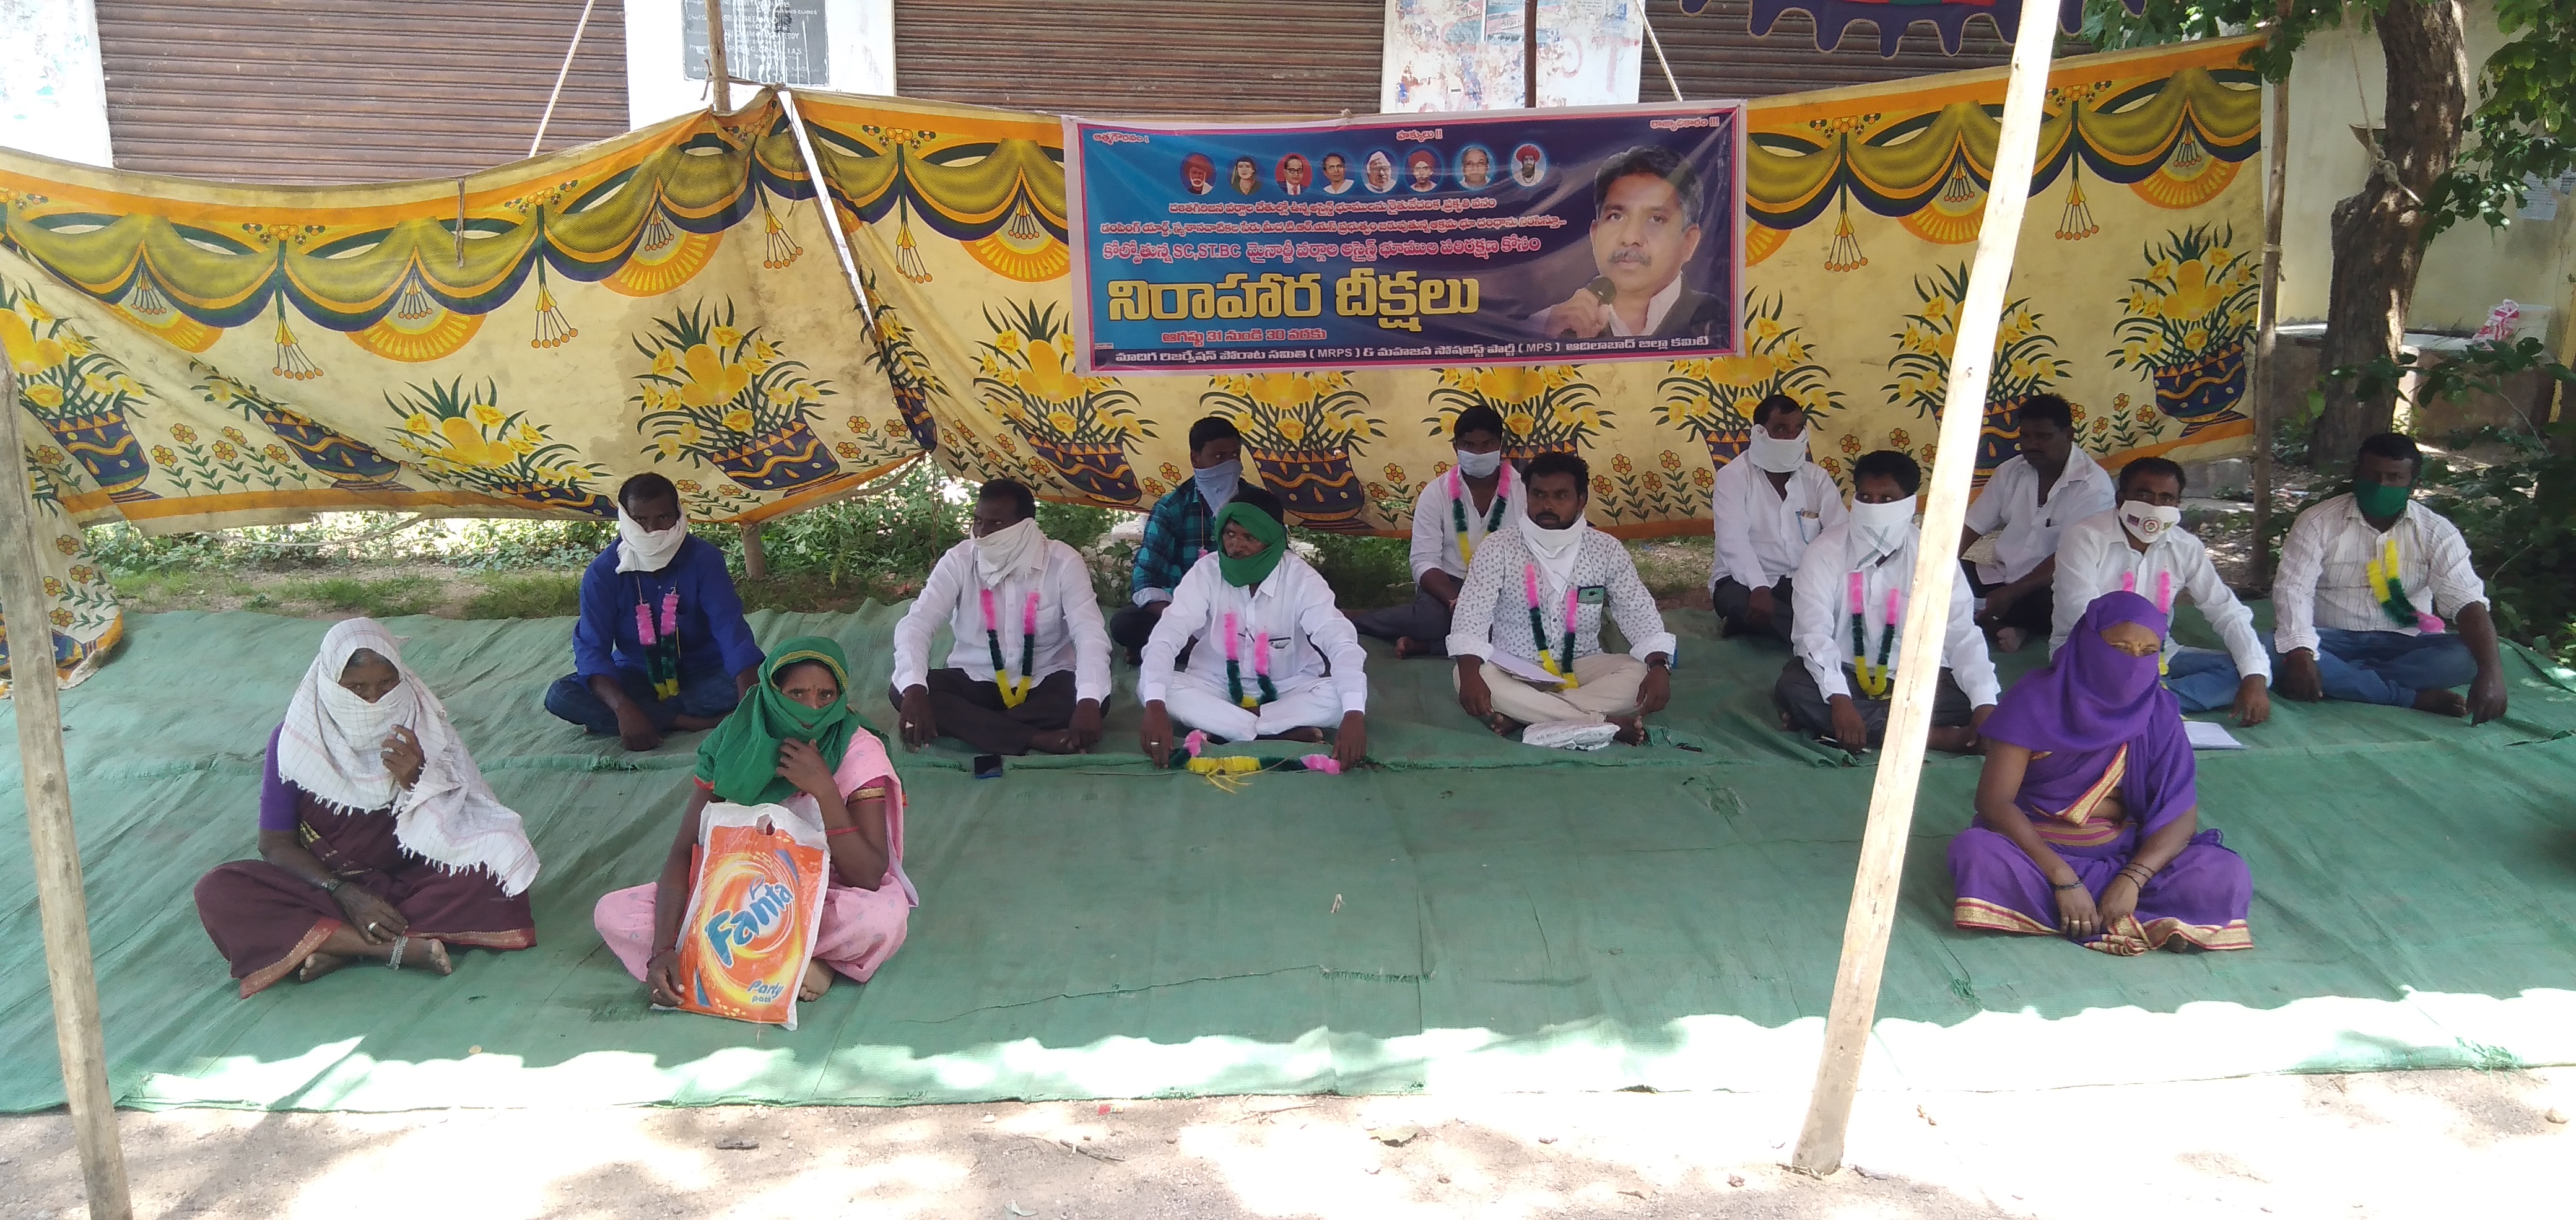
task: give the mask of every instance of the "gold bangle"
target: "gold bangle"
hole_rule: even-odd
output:
[[[870,786],[857,789],[851,794],[854,798],[876,798],[883,797],[886,793],[886,789],[881,786]]]

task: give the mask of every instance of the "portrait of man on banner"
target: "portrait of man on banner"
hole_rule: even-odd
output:
[[[1590,247],[1597,276],[1533,320],[1542,337],[1584,339],[1633,336],[1669,338],[1724,333],[1730,318],[1727,300],[1685,285],[1684,274],[1700,247],[1705,194],[1698,176],[1683,158],[1668,148],[1641,144],[1604,160],[1594,174]]]

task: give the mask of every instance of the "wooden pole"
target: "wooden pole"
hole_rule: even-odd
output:
[[[583,37],[596,0],[585,0],[584,6],[539,124],[533,137],[528,156],[537,156],[545,134]]]
[[[1539,0],[1526,0],[1524,7],[1523,50],[1524,84],[1524,107],[1534,109],[1539,106],[1538,55]]]
[[[34,505],[23,466],[22,417],[13,373],[0,363],[0,453],[16,458],[7,491],[0,491],[0,607],[16,619],[11,697],[22,764],[22,781],[60,1062],[92,1220],[130,1220],[132,1209],[108,1080],[101,1020],[61,730],[59,698]]]
[[[708,37],[709,64],[708,71],[715,114],[723,115],[731,112],[731,81],[725,42],[721,0],[704,0]]]
[[[745,521],[740,525],[745,574],[747,578],[757,580],[767,578],[765,551],[761,533],[761,523],[756,521]]]
[[[2251,579],[2256,586],[2269,587],[2274,558],[2270,534],[2274,489],[2273,438],[2280,417],[2274,391],[2279,292],[2290,123],[2290,81],[2286,75],[2271,85],[2270,109],[2263,136],[2267,157],[2263,251],[2255,358],[2249,371],[2254,437],[2251,485],[2254,536]],[[2272,29],[2276,38],[2291,18],[2293,0],[2281,0]]]
[[[2025,0],[2016,36],[1994,170],[1970,280],[1961,311],[1915,571],[1912,578],[1895,691],[1872,796],[1814,1091],[1791,1168],[1820,1177],[1838,1169],[1876,1005],[1926,744],[1954,580],[1960,579],[1957,557],[2002,309],[2032,180],[2058,9],[2056,3]]]

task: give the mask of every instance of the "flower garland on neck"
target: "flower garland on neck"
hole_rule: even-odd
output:
[[[1865,614],[1865,578],[1863,573],[1854,570],[1848,577],[1848,601],[1855,671],[1862,695],[1873,700],[1886,698],[1892,689],[1892,646],[1902,615],[1902,592],[1892,586],[1887,592],[1885,612],[1876,659],[1873,663],[1867,648]]]
[[[1248,710],[1256,710],[1279,697],[1270,672],[1268,635],[1266,631],[1255,633],[1253,664],[1259,692],[1257,697],[1246,694],[1241,669],[1241,642],[1238,627],[1238,616],[1230,611],[1224,617],[1224,626],[1229,694],[1233,701]]]
[[[651,605],[642,590],[642,578],[638,575],[638,603],[634,606],[639,640],[646,653],[649,681],[658,700],[677,697],[680,683],[678,628],[679,595],[676,587],[664,594],[661,600],[658,634]]]
[[[1536,658],[1545,670],[1560,681],[1562,689],[1572,689],[1578,686],[1572,669],[1576,648],[1576,629],[1579,611],[1578,589],[1570,582],[1565,596],[1561,653],[1552,654],[1543,621],[1538,570],[1535,564],[1525,564],[1525,590]]]
[[[2435,615],[2415,608],[2407,594],[2399,565],[2399,546],[2393,532],[2384,537],[2384,559],[2368,561],[2366,571],[2372,594],[2390,620],[2400,626],[2411,626],[2426,634],[2438,634],[2445,630],[2443,621]]]
[[[2170,616],[2173,604],[2172,572],[2166,571],[2158,574],[2157,592],[2153,602],[2159,612]],[[2137,574],[2133,571],[2123,575],[2122,588],[2124,592],[2137,593]],[[2158,656],[2159,677],[2169,676],[2168,661],[2161,647]]]
[[[1469,538],[1469,520],[1467,508],[1471,498],[1461,470],[1453,467],[1450,473],[1452,523],[1463,563],[1471,563],[1474,547]],[[1502,527],[1507,509],[1510,474],[1509,464],[1505,463],[1499,468],[1493,502],[1484,519],[1484,534],[1489,536]]]
[[[981,610],[995,682],[1006,709],[1018,707],[1034,691],[1034,650],[1040,600],[1039,592],[1033,588],[1028,594],[1023,617],[1023,630],[1019,678],[1013,679],[1005,662],[999,635],[995,593],[991,588],[980,590]]]

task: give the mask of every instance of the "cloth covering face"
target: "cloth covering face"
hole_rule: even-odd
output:
[[[2118,787],[2127,816],[2145,836],[2197,807],[2195,766],[2176,696],[2159,682],[2155,655],[2131,656],[2102,639],[2103,630],[2121,623],[2137,623],[2161,634],[2168,621],[2146,597],[2116,590],[2095,599],[2052,663],[2024,677],[2005,695],[1981,732],[1987,738],[2029,748],[2036,754],[2021,791],[2021,805],[2035,815],[2056,818],[2081,810],[2086,793],[2118,766]]]
[[[617,513],[618,545],[618,572],[657,572],[667,567],[690,536],[684,517],[668,529],[656,532],[646,530],[620,506]]]
[[[998,585],[1018,573],[1038,571],[1046,561],[1046,538],[1032,517],[972,540],[976,569],[987,586]]]
[[[361,618],[336,623],[326,634],[315,659],[292,696],[276,743],[279,775],[334,810],[355,814],[393,807],[397,841],[402,849],[451,871],[486,869],[512,896],[527,890],[540,866],[518,814],[499,803],[459,739],[444,707],[401,659],[396,639],[374,620]],[[339,680],[352,656],[363,648],[395,667],[397,686],[372,704],[341,685]],[[397,725],[413,730],[425,758],[420,778],[408,791],[401,788],[383,762],[386,741]]]
[[[1268,577],[1277,567],[1286,550],[1288,536],[1286,526],[1266,512],[1243,503],[1232,502],[1220,509],[1215,518],[1217,549],[1221,573],[1225,582],[1239,588],[1255,585]],[[1262,544],[1262,549],[1251,556],[1238,558],[1223,549],[1223,533],[1228,524],[1239,528]]]
[[[776,774],[780,747],[788,738],[812,743],[827,760],[844,756],[854,732],[864,731],[861,717],[849,706],[848,664],[837,642],[825,637],[809,636],[788,640],[764,663],[760,680],[741,705],[712,731],[701,745],[695,775],[713,788],[717,799],[746,805],[784,802],[798,791],[792,782]],[[801,704],[778,689],[777,678],[790,667],[811,662],[822,662],[832,671],[841,693],[828,707],[817,709]]]

